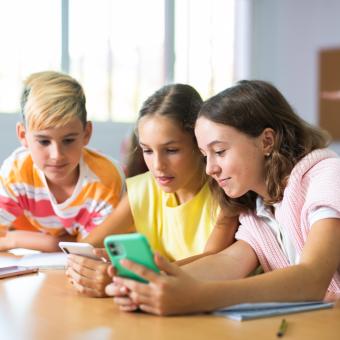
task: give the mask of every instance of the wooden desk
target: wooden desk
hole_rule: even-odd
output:
[[[209,315],[183,316],[177,317],[160,317],[139,313],[124,313],[119,311],[113,303],[111,298],[98,299],[82,297],[76,294],[68,282],[63,271],[52,270],[14,278],[0,279],[0,339],[13,340],[93,339],[97,340],[108,339],[165,340],[192,339],[196,340],[205,339],[217,340],[236,339],[276,339],[276,332],[282,317],[275,317],[242,322],[234,321],[220,317]],[[340,301],[334,309],[287,315],[288,329],[283,339],[320,339],[324,340],[333,339],[340,339]]]

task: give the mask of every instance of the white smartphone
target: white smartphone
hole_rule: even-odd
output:
[[[72,254],[79,255],[91,258],[97,260],[101,260],[103,259],[97,256],[93,253],[94,248],[91,244],[78,242],[59,242],[59,246],[65,254]]]
[[[16,266],[7,266],[9,267],[4,267],[0,268],[0,279],[10,277],[27,274],[34,273],[38,272],[38,267],[34,267]]]

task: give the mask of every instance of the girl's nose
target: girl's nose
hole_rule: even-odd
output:
[[[216,164],[212,162],[207,158],[206,163],[206,173],[210,176],[214,175],[215,174],[219,171],[219,166]]]
[[[154,156],[154,160],[153,163],[154,169],[158,170],[162,170],[164,167],[164,163],[165,165],[164,159],[159,155],[155,154]]]

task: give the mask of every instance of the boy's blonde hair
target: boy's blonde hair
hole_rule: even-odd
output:
[[[68,75],[62,73],[51,71],[46,71],[31,74],[25,81],[21,97],[21,111],[25,125],[32,130],[41,130],[58,127],[65,126],[75,117],[79,118],[85,127],[87,121],[86,102],[85,96],[81,85],[73,78]]]

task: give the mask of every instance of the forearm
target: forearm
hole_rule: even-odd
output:
[[[91,231],[89,235],[79,241],[83,242],[87,242],[91,244],[95,247],[103,247],[103,241],[105,237],[112,234],[116,234],[127,233],[135,231],[134,224],[133,216],[130,207],[127,194],[126,193],[112,213],[107,217],[105,221]]]
[[[340,219],[323,219],[315,223],[310,231],[302,252],[299,264],[280,269],[274,271],[240,280],[206,283],[205,308],[212,309],[224,306],[246,302],[289,301],[319,300],[324,298],[331,280],[334,274],[339,267],[340,259]],[[229,257],[236,254],[239,260],[243,260],[241,254],[246,252],[245,256],[252,257],[250,248],[246,243],[238,241],[235,245],[229,247],[225,253],[229,253]],[[222,262],[215,267],[221,269],[227,261]]]
[[[112,226],[114,225],[110,224],[110,221],[106,221],[91,231],[86,237],[82,238],[78,238],[79,243],[80,242],[86,242],[92,244],[95,248],[100,248],[104,247],[104,243],[103,242],[106,236],[113,234],[119,234],[130,233],[135,231],[135,229],[133,225],[124,224],[119,226],[114,227]]]
[[[229,280],[243,278],[253,271],[258,265],[258,260],[256,254],[249,245],[242,241],[238,241],[224,250],[218,253],[206,256],[200,259],[194,261],[182,267],[186,272],[197,279],[209,280]]]
[[[227,306],[241,303],[270,302],[276,301],[280,302],[320,300],[324,298],[327,288],[318,281],[308,268],[298,265],[243,279],[239,280],[208,282],[203,284],[206,293],[202,301],[201,310],[209,311]]]
[[[223,258],[225,256],[221,253],[219,253],[205,256],[191,261],[187,263],[183,263],[183,269],[190,275],[198,279],[213,281],[220,280],[230,280],[242,278],[247,276],[250,272],[256,268],[256,266],[252,267],[246,268],[239,266],[233,261],[226,263]],[[215,263],[222,262],[226,265],[222,268]],[[230,265],[227,264],[230,263]]]
[[[208,256],[213,254],[213,252],[205,252],[200,254],[192,256],[176,261],[174,262],[179,266],[183,266],[193,262],[204,257]]]
[[[42,232],[20,231],[9,231],[9,237],[11,238],[12,248],[23,248],[37,250],[45,252],[53,252],[60,251],[58,244],[61,241],[74,241],[75,239],[73,236],[69,235],[59,237],[41,233]]]

